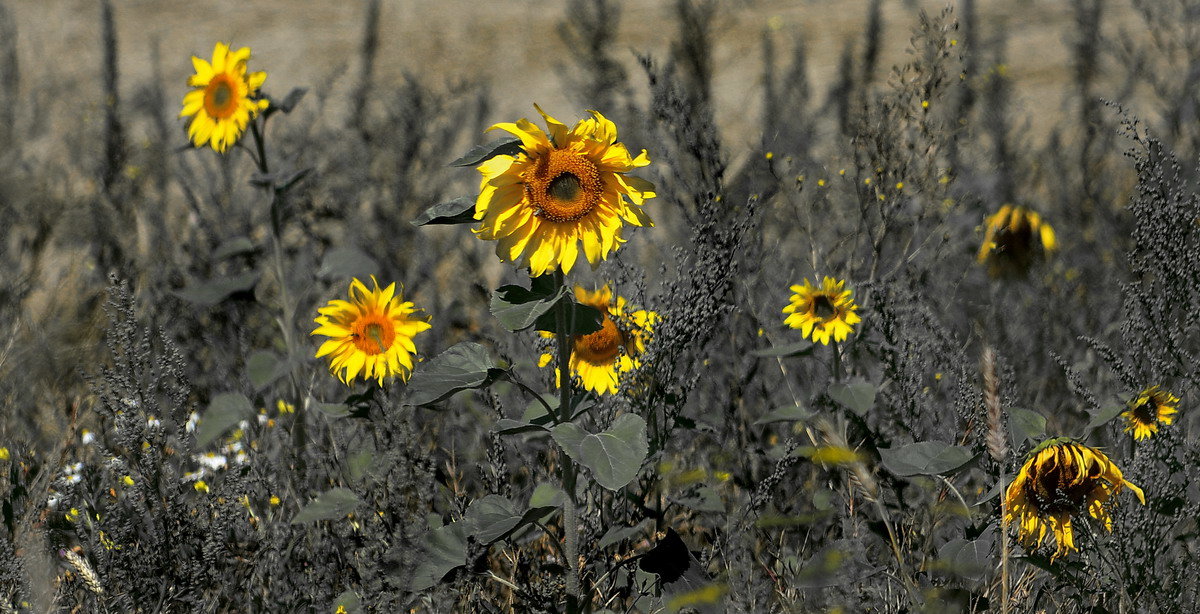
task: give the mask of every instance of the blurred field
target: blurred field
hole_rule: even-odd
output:
[[[115,5],[123,89],[131,89],[151,78],[155,69],[151,52],[154,40],[160,45],[161,73],[166,82],[179,84],[170,93],[182,97],[191,54],[209,55],[214,39],[252,47],[257,65],[270,67],[268,92],[284,92],[295,86],[349,91],[343,74],[355,75],[365,2],[318,0],[284,3],[265,0],[207,0],[189,3],[154,0],[126,0]],[[531,114],[529,101],[537,101],[552,112],[575,114],[556,71],[565,63],[564,45],[556,30],[564,17],[563,3],[552,0],[389,0],[383,4],[377,78],[386,83],[399,81],[406,74],[445,80],[486,80],[492,88],[495,119]],[[724,0],[716,34],[714,87],[717,121],[735,152],[753,146],[761,136],[755,87],[761,83],[762,33],[771,30],[784,51],[801,38],[809,55],[810,78],[821,93],[835,77],[840,54],[847,40],[862,38],[868,0]],[[988,38],[1006,36],[1009,74],[1015,83],[1014,112],[1037,128],[1047,127],[1064,104],[1069,79],[1067,36],[1071,29],[1071,7],[1061,0],[983,0],[978,3],[979,18]],[[101,92],[98,71],[101,46],[97,4],[89,0],[41,0],[10,3],[17,18],[24,91],[58,79],[75,102],[94,103]],[[676,27],[672,18],[673,0],[625,2],[617,46],[634,84],[645,84],[637,69],[633,50],[664,58]],[[886,0],[880,73],[905,60],[904,52],[918,8],[936,11],[948,3],[938,1]],[[1123,0],[1107,5],[1108,24],[1120,23],[1130,7]],[[332,91],[332,99],[344,102],[348,94]],[[66,130],[71,118],[62,118],[55,126]]]

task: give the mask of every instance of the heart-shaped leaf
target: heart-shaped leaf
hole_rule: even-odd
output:
[[[414,226],[467,224],[474,222],[475,200],[469,197],[459,197],[429,207],[411,222]]]
[[[636,477],[648,452],[645,421],[639,416],[627,413],[618,417],[609,428],[598,434],[588,433],[573,423],[558,424],[551,430],[553,438],[573,459],[591,470],[598,483],[607,489],[615,491],[624,487]]]
[[[300,510],[292,520],[292,524],[296,524],[315,521],[339,519],[354,511],[361,503],[359,497],[353,492],[345,488],[338,487],[329,490],[319,495]]]
[[[528,289],[515,285],[501,286],[492,296],[489,307],[491,312],[506,329],[514,332],[526,329],[534,325],[540,316],[550,311],[566,292],[566,287],[560,287],[556,290],[551,288],[549,292],[536,291],[539,288]]]
[[[207,409],[202,416],[195,432],[197,449],[205,447],[217,439],[235,425],[253,415],[254,410],[250,400],[240,393],[223,393],[217,395],[211,400]]]
[[[481,345],[471,342],[462,342],[452,347],[436,357],[420,366],[413,374],[409,383],[409,402],[414,405],[429,405],[437,403],[462,390],[486,387],[504,375],[505,371],[496,366],[487,352]]]
[[[828,389],[829,396],[836,402],[860,416],[864,416],[873,406],[876,394],[876,389],[874,385],[860,378],[856,378],[846,382],[840,382],[830,385]]]
[[[1045,434],[1046,422],[1046,417],[1032,410],[1021,408],[1011,408],[1009,412],[1009,423],[1015,435],[1028,441],[1040,441]]]
[[[465,166],[474,166],[499,155],[509,155],[514,156],[523,152],[520,140],[508,137],[504,137],[487,144],[476,146],[459,158],[450,163],[450,166],[460,167]]]
[[[939,442],[919,442],[894,448],[880,448],[879,451],[883,465],[890,471],[899,476],[932,475],[950,473],[964,466],[974,458],[970,448],[963,446],[957,446]]]

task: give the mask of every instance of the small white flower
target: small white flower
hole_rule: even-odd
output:
[[[80,475],[72,473],[73,474],[67,474],[63,481],[68,485],[73,485],[79,483],[81,479]]]
[[[161,422],[157,417],[152,416],[147,419],[147,426],[151,428],[157,427],[161,426]]]
[[[182,480],[185,481],[193,482],[202,478],[207,474],[207,470],[202,466],[200,469],[194,472],[185,473]]]
[[[248,455],[242,451],[238,451],[235,457],[234,456],[235,463],[239,465],[244,464],[248,461]]]
[[[83,445],[88,445],[93,443],[96,439],[96,435],[91,431],[87,429],[82,430],[81,440]]]
[[[78,475],[82,470],[83,466],[83,462],[78,462],[66,465],[63,470],[63,473],[68,476],[73,475]]]
[[[227,467],[227,460],[226,456],[211,452],[199,455],[194,458],[200,465],[214,471],[219,469],[223,469]]]
[[[185,425],[185,432],[194,432],[200,419],[199,413],[195,412],[191,412],[187,421]]]
[[[268,417],[265,413],[261,413],[257,415],[257,417],[258,423],[261,425],[266,423],[268,421]]]

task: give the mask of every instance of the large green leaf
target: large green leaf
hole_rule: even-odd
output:
[[[207,409],[202,416],[195,432],[196,448],[203,448],[222,436],[225,432],[241,421],[249,418],[253,415],[254,410],[250,400],[240,393],[223,393],[217,395],[211,400]]]
[[[874,385],[860,378],[855,378],[849,381],[835,383],[829,386],[828,391],[829,396],[836,402],[860,416],[864,416],[873,406],[876,394],[876,389]]]
[[[526,329],[534,325],[540,316],[550,311],[566,292],[566,287],[552,288],[539,288],[536,283],[531,290],[515,285],[502,286],[492,295],[489,306],[491,311],[506,329],[514,332]]]
[[[450,166],[474,166],[499,155],[509,155],[514,156],[523,152],[521,141],[510,137],[504,137],[489,143],[475,147],[459,158],[450,163]]]
[[[768,413],[754,422],[754,426],[776,422],[793,421],[802,421],[806,420],[814,415],[812,412],[798,405],[790,405],[777,408]]]
[[[971,580],[978,581],[983,579],[992,566],[994,545],[996,536],[994,531],[989,530],[975,540],[968,540],[961,538],[956,538],[948,542],[940,548],[938,556],[946,570]]]
[[[467,224],[474,222],[475,200],[469,197],[457,197],[457,198],[430,206],[411,222],[414,226]]]
[[[594,307],[575,302],[568,295],[559,300],[568,302],[570,307],[567,316],[567,321],[572,335],[584,335],[599,331],[602,327],[603,317],[600,311]],[[535,325],[535,330],[557,333],[557,323],[555,311],[547,311],[537,318]]]
[[[486,387],[502,376],[506,372],[494,363],[483,346],[472,342],[464,342],[457,344],[431,360],[421,365],[413,374],[409,383],[409,402],[414,405],[429,405],[437,403],[462,390]]]
[[[591,470],[598,483],[607,489],[616,491],[624,487],[635,478],[648,453],[645,422],[639,415],[626,413],[618,417],[609,429],[597,434],[588,433],[573,423],[565,423],[555,426],[551,431],[553,437],[573,459]]]
[[[883,465],[890,471],[899,476],[932,475],[950,473],[964,466],[974,458],[970,448],[963,446],[957,446],[939,442],[919,442],[894,448],[880,448],[879,451]]]
[[[255,287],[260,276],[259,271],[248,271],[236,275],[189,283],[184,288],[174,292],[175,295],[187,301],[203,307],[216,305],[232,295],[249,292]]]
[[[806,340],[760,350],[751,351],[751,355],[757,357],[791,357],[809,354],[815,349],[815,345],[809,341]]]
[[[329,490],[319,495],[300,510],[292,520],[293,524],[324,520],[332,520],[342,518],[355,510],[362,503],[358,496],[353,492],[345,488],[338,487]]]
[[[358,248],[351,246],[343,246],[330,249],[325,254],[320,266],[317,271],[318,276],[327,279],[339,279],[358,278],[365,281],[370,276],[378,274],[379,270],[379,265],[373,258]]]
[[[250,381],[256,391],[260,391],[288,372],[288,362],[281,359],[276,353],[267,350],[253,352],[246,361],[247,374]]]
[[[466,513],[466,518],[471,524],[475,538],[485,544],[490,544],[505,538],[526,525],[532,524],[545,515],[554,511],[557,507],[553,505],[533,507],[523,511],[518,511],[514,503],[499,495],[489,495],[472,502]]]
[[[1086,428],[1086,434],[1104,426],[1114,419],[1127,408],[1125,405],[1114,405],[1102,408],[1093,415]]]
[[[466,559],[467,537],[471,529],[470,523],[464,520],[433,529],[426,535],[421,562],[416,568],[410,582],[409,588],[413,591],[425,590],[436,585],[449,573],[456,568],[465,565]]]
[[[1044,437],[1046,425],[1046,417],[1032,410],[1021,408],[1011,408],[1009,412],[1009,423],[1015,435],[1028,441],[1039,441]]]

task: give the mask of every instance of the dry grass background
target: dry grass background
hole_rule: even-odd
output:
[[[366,2],[359,0],[204,0],[196,2],[122,0],[115,5],[123,89],[131,89],[154,77],[153,45],[159,41],[162,78],[178,86],[167,90],[182,97],[191,54],[208,55],[216,39],[252,47],[256,68],[270,71],[266,90],[282,94],[295,85],[321,89],[349,85],[333,77],[355,73]],[[383,4],[376,77],[385,83],[401,80],[405,74],[436,75],[446,81],[487,79],[497,102],[492,113],[495,120],[529,114],[531,100],[564,117],[577,114],[564,93],[556,68],[566,62],[564,43],[555,31],[564,17],[564,3],[554,0],[389,0]],[[771,29],[785,50],[797,37],[805,40],[810,60],[810,77],[820,93],[834,80],[844,42],[862,34],[869,0],[723,0],[715,53],[715,112],[728,144],[739,151],[753,146],[759,137],[756,87],[761,81],[761,33]],[[1008,68],[1015,85],[1014,111],[1034,126],[1047,125],[1062,107],[1067,90],[1067,36],[1071,27],[1071,5],[1061,0],[980,0],[977,5],[982,26],[993,34],[1003,32],[1008,39]],[[22,0],[11,4],[17,21],[24,90],[54,80],[62,83],[61,92],[96,111],[101,91],[99,5],[92,0]],[[629,50],[617,57],[631,69],[635,67],[634,51],[664,57],[675,28],[671,0],[641,0],[625,3],[617,47]],[[948,3],[942,0],[885,0],[880,72],[901,61],[918,7],[936,11]],[[1129,12],[1128,0],[1117,0],[1107,6],[1108,24],[1122,23]],[[46,133],[41,147],[50,148],[56,134]],[[66,131],[72,120],[62,117],[55,127]]]

